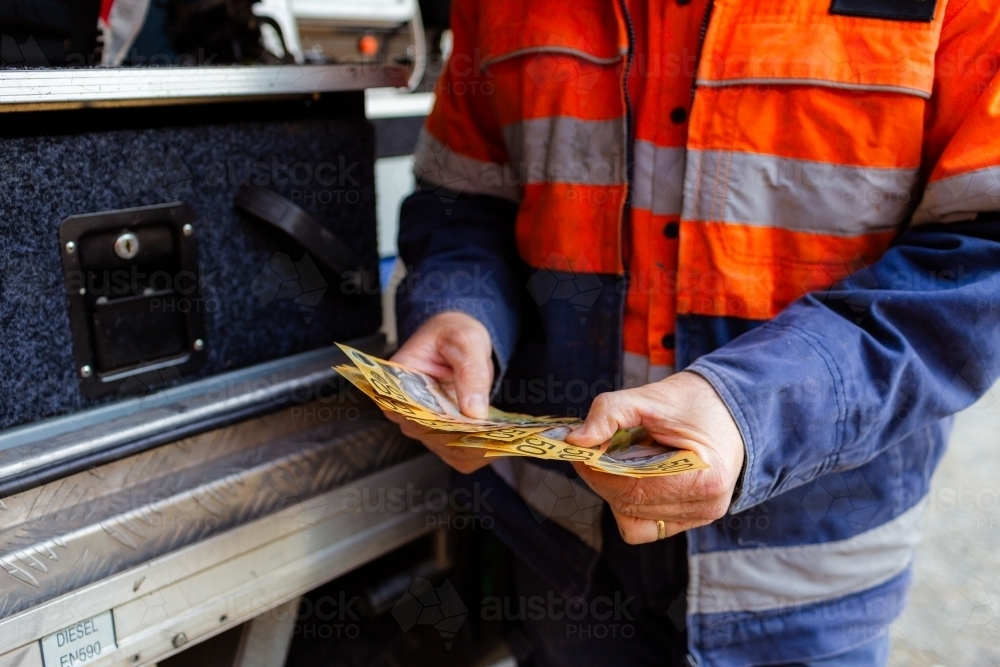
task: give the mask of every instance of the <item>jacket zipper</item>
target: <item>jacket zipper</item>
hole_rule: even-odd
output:
[[[633,140],[634,111],[629,89],[629,82],[630,72],[634,62],[635,36],[634,26],[627,5],[627,0],[618,0],[626,24],[628,41],[628,48],[626,56],[626,62],[623,74],[623,92],[625,104],[625,153],[626,185],[628,189],[628,195],[625,202],[625,212],[629,209],[632,195],[631,186],[633,179],[634,157]]]
[[[697,73],[703,53],[704,44],[708,29],[712,12],[714,7],[714,0],[709,0],[704,14],[699,33],[696,62],[695,60],[695,74],[692,81],[691,94],[692,103],[693,103],[697,86]]]
[[[624,386],[623,362],[624,356],[624,338],[623,334],[625,309],[629,287],[629,263],[625,251],[630,225],[632,190],[634,164],[633,109],[629,88],[630,71],[634,61],[635,47],[635,30],[626,0],[619,0],[619,5],[626,24],[628,47],[623,77],[623,90],[625,105],[625,149],[626,189],[627,195],[622,207],[622,217],[619,229],[619,251],[623,268],[623,282],[619,307],[619,335],[617,357],[616,390]]]
[[[634,26],[627,5],[627,0],[618,0],[626,24],[628,43],[628,47],[623,77],[623,90],[625,103],[626,121],[625,133],[626,137],[626,177],[628,185],[632,183],[633,156],[633,108],[629,88],[629,80],[631,68],[634,62],[635,36]]]

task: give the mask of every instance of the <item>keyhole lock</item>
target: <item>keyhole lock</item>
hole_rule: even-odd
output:
[[[125,396],[133,386],[144,391],[195,372],[207,362],[212,342],[205,334],[201,290],[183,290],[188,276],[197,277],[199,235],[193,225],[195,214],[189,206],[175,202],[132,209],[73,215],[64,220],[59,231],[64,283],[73,340],[73,373],[84,397]],[[150,658],[144,652],[137,664]]]
[[[135,234],[126,231],[117,238],[114,245],[114,249],[117,256],[125,260],[129,260],[133,258],[138,254],[140,246],[139,241]]]

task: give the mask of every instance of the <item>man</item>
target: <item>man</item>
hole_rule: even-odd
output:
[[[597,446],[618,429],[642,424],[662,443],[696,451],[712,468],[684,475],[637,480],[520,459],[484,459],[474,450],[446,448],[448,438],[403,425],[457,470],[497,489],[496,530],[518,556],[517,593],[583,605],[584,620],[572,627],[556,608],[521,624],[521,640],[512,640],[521,662],[536,664],[881,665],[888,655],[887,627],[903,607],[923,499],[947,439],[951,416],[988,390],[1000,373],[1000,7],[988,0],[778,0],[766,3],[714,0],[455,0],[453,11],[454,48],[415,159],[420,189],[403,204],[399,250],[410,272],[398,301],[402,346],[395,358],[452,383],[468,416],[484,416],[489,398],[508,408],[541,414],[588,414],[571,443]],[[598,615],[597,599],[620,595],[629,602],[614,617],[633,628],[629,637],[580,631]],[[607,503],[593,525],[542,501],[557,485],[583,509],[594,507],[583,481]]]

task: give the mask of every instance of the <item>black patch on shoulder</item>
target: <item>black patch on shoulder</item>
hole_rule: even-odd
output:
[[[839,15],[865,17],[893,20],[929,22],[933,19],[937,0],[832,0],[829,13]]]

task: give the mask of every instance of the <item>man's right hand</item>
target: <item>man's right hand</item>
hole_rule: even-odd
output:
[[[392,361],[417,369],[435,378],[444,387],[453,391],[462,412],[469,417],[482,419],[488,416],[488,399],[493,380],[492,345],[489,334],[484,325],[469,315],[458,312],[444,312],[426,321],[392,357]],[[484,450],[446,446],[456,438],[448,435],[428,434],[429,429],[409,421],[397,414],[386,412],[386,417],[399,425],[404,434],[420,441],[449,465],[461,473],[470,473],[490,463]]]

